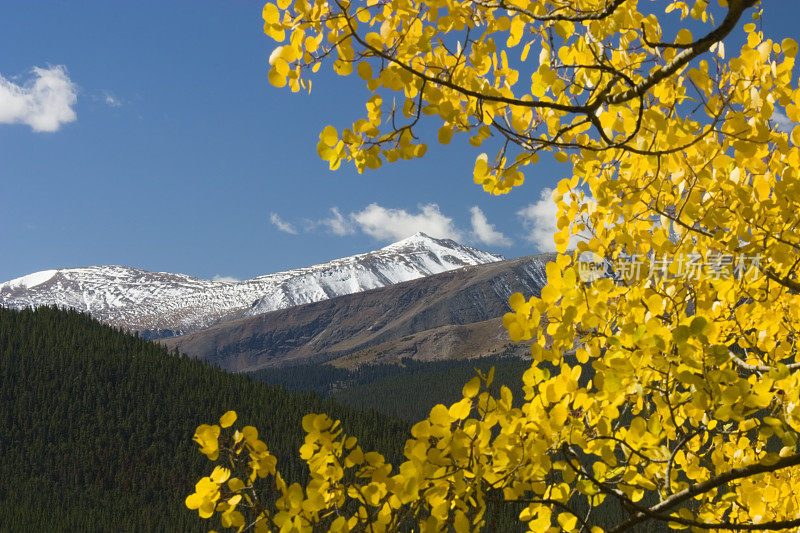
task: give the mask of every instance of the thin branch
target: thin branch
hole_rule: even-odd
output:
[[[616,9],[627,0],[614,0],[608,3],[603,10],[583,13],[578,13],[574,15],[561,15],[554,12],[546,15],[538,15],[529,10],[525,9],[521,7],[509,4],[501,0],[495,4],[480,2],[474,2],[482,7],[490,9],[499,8],[518,13],[536,21],[543,22],[557,21],[578,22],[597,20],[601,20],[608,17],[613,14]]]
[[[677,454],[680,449],[690,441],[696,434],[696,432],[692,432],[686,434],[678,444],[672,452],[667,464],[665,475],[665,492],[668,494],[672,494],[671,485],[671,474],[674,461]]]
[[[751,372],[768,372],[775,369],[776,367],[765,365],[751,365],[747,363],[731,351],[729,351],[730,358],[737,366],[743,370]],[[800,368],[800,362],[785,364],[787,370],[795,370]]]

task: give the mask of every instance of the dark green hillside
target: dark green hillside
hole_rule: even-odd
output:
[[[507,358],[482,358],[477,360],[453,362],[440,363],[418,363],[418,368],[412,368],[417,371],[393,376],[338,391],[332,394],[330,398],[340,403],[358,409],[374,408],[385,414],[398,417],[413,422],[426,418],[429,414],[432,407],[439,403],[449,405],[461,399],[463,385],[476,375],[476,368],[487,373],[491,367],[495,368],[493,388],[498,391],[501,385],[507,386],[514,393],[515,405],[522,404],[522,374],[531,367],[531,361]]]
[[[476,375],[476,368],[486,373],[491,367],[495,368],[494,386],[499,389],[502,384],[508,386],[516,399],[522,399],[522,375],[531,365],[531,360],[508,357],[487,357],[469,360],[418,361],[408,358],[402,360],[402,365],[384,364],[363,365],[354,371],[325,365],[303,365],[290,367],[265,369],[250,374],[254,379],[273,384],[280,384],[293,391],[313,392],[358,409],[372,409],[413,422],[426,418],[432,407],[439,403],[450,404],[462,398],[462,386]]]
[[[162,347],[101,324],[82,314],[49,308],[20,312],[0,309],[0,519],[0,531],[172,531],[210,529],[214,524],[200,520],[183,506],[183,499],[191,492],[195,481],[210,471],[211,463],[199,454],[191,438],[198,423],[214,423],[222,412],[235,408],[242,423],[256,425],[279,460],[286,478],[297,479],[305,477],[296,454],[303,437],[300,420],[308,412],[325,412],[342,419],[345,430],[360,437],[366,448],[387,452],[393,460],[399,456],[408,429],[406,423],[371,412],[362,413],[309,394],[298,394],[252,381],[248,377],[228,374],[199,361],[173,356]]]

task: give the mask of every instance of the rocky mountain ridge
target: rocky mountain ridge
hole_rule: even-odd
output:
[[[317,265],[262,276],[238,282],[206,280],[183,274],[158,273],[125,266],[98,266],[49,270],[35,273],[0,284],[0,305],[16,309],[49,305],[55,305],[88,312],[101,321],[126,329],[140,331],[143,336],[150,338],[167,337],[191,332],[228,320],[251,316],[387,286],[468,266],[501,261],[503,257],[466,246],[447,239],[435,239],[423,233],[418,234],[375,251],[339,259]]]

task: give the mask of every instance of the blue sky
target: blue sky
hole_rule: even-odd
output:
[[[103,264],[123,264],[155,271],[183,272],[205,278],[224,276],[245,278],[375,249],[419,228],[460,237],[462,242],[511,257],[538,252],[544,221],[535,219],[525,229],[517,212],[547,213],[540,193],[567,175],[568,167],[546,160],[527,171],[526,184],[510,196],[489,197],[470,178],[476,151],[457,138],[446,148],[432,142],[424,159],[393,164],[359,176],[349,164],[332,173],[316,154],[317,135],[327,123],[343,128],[362,115],[366,92],[359,80],[339,77],[323,71],[315,77],[311,95],[273,88],[267,83],[267,59],[275,44],[262,34],[261,2],[102,2],[0,2],[0,89],[0,149],[0,282],[42,269]],[[8,87],[35,91],[37,82],[67,99],[53,103],[62,113],[25,122],[24,111],[9,110]],[[787,0],[769,2],[763,25],[770,38],[796,37],[800,6]],[[499,234],[475,235],[473,221],[482,228],[481,215]],[[330,223],[335,207],[351,232]],[[2,119],[16,112],[16,123]]]

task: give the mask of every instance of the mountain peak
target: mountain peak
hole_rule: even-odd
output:
[[[505,259],[503,256],[481,250],[465,245],[461,244],[450,238],[435,238],[423,232],[417,232],[411,236],[384,247],[381,251],[397,253],[407,253],[410,251],[420,251],[424,250],[440,256],[445,255],[454,255],[460,257],[468,256],[472,259],[467,260],[468,264],[474,264],[498,261]]]
[[[417,232],[417,233],[385,246],[384,249],[391,249],[403,247],[410,245],[417,245],[421,244],[426,245],[433,243],[438,243],[444,241],[444,239],[436,239],[423,232]]]

